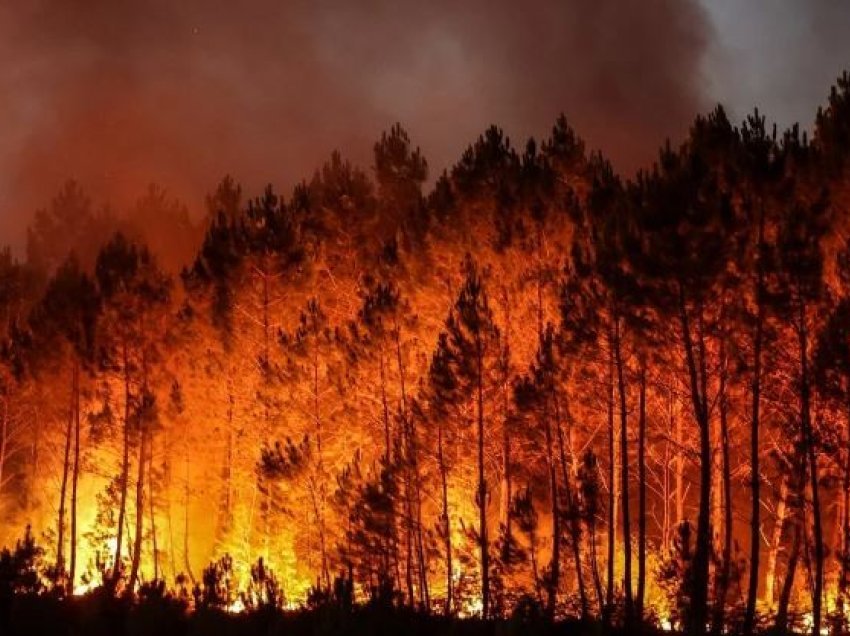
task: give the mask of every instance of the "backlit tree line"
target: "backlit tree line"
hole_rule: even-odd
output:
[[[361,170],[337,154],[284,198],[270,186],[253,198],[228,176],[207,196],[205,217],[194,223],[183,206],[153,185],[128,217],[96,210],[79,185],[69,182],[31,225],[25,259],[0,252],[0,539],[10,546],[31,526],[45,583],[70,595],[102,586],[113,594],[131,594],[153,581],[225,608],[309,602],[348,585],[353,596],[439,613],[498,617],[532,604],[549,617],[571,616],[616,624],[644,621],[697,633],[761,628],[847,629],[850,606],[850,77],[842,76],[808,135],[796,127],[780,132],[757,111],[738,124],[719,108],[696,118],[684,143],[666,143],[653,166],[626,180],[584,144],[561,116],[545,140],[515,147],[499,128],[489,127],[448,171],[435,176],[403,127],[395,125],[375,143],[372,170]]]

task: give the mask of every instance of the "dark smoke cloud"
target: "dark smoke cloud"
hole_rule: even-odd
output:
[[[696,0],[468,0],[373,0],[351,1],[253,0],[233,1],[25,0],[0,4],[0,231],[6,242],[18,243],[33,209],[46,203],[64,179],[75,176],[97,200],[108,200],[120,208],[136,198],[146,183],[154,180],[196,207],[221,176],[231,172],[251,190],[271,181],[286,189],[309,173],[335,149],[368,167],[372,142],[395,121],[401,121],[427,155],[434,173],[452,164],[470,141],[490,123],[498,123],[519,144],[529,135],[543,136],[562,110],[592,148],[600,148],[625,172],[649,160],[666,136],[681,136],[694,113],[705,106],[701,89],[701,62],[711,36],[708,20]]]

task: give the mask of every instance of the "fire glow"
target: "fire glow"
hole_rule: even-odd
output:
[[[33,532],[3,558],[40,577],[25,590],[88,598],[96,593],[142,599],[172,595],[187,607],[235,615],[323,606],[399,608],[460,618],[577,619],[625,625],[642,622],[666,632],[752,633],[759,622],[824,635],[847,628],[850,568],[850,244],[844,235],[850,166],[850,78],[845,74],[820,117],[812,143],[795,129],[776,137],[757,114],[735,128],[721,107],[696,120],[686,144],[663,150],[655,169],[624,182],[559,119],[546,142],[517,151],[496,127],[483,134],[426,196],[427,163],[398,124],[375,143],[374,180],[336,155],[285,200],[271,189],[250,200],[229,177],[210,195],[196,254],[179,274],[169,273],[137,238],[111,232],[89,255],[61,242],[63,213],[88,206],[79,186],[69,183],[31,233],[30,262],[4,257],[1,476],[5,541],[11,546],[25,526]],[[152,188],[146,198],[178,211]]]

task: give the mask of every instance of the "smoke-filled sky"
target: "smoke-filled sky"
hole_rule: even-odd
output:
[[[798,120],[809,124],[837,74],[850,65],[850,2],[775,0],[315,0],[0,0],[0,242],[18,246],[34,209],[46,205],[63,180],[74,177],[97,199],[121,208],[137,197],[146,183],[155,181],[196,209],[221,177],[230,172],[252,192],[268,181],[286,191],[335,150],[368,167],[373,140],[398,120],[429,159],[433,174],[447,168],[488,124],[499,123],[519,145],[528,135],[543,136],[561,111],[593,148],[600,148],[625,173],[650,161],[665,137],[680,138],[694,114],[721,100],[738,119],[757,104],[783,124]]]

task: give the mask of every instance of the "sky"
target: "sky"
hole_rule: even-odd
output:
[[[561,111],[591,148],[603,151],[625,175],[650,162],[665,138],[681,139],[694,115],[721,101],[738,120],[756,106],[783,125],[798,121],[809,125],[837,75],[850,64],[850,2],[843,0],[489,0],[243,0],[237,3],[223,0],[0,0],[0,241],[19,248],[34,209],[46,206],[64,180],[75,177],[95,200],[124,209],[153,181],[200,211],[204,195],[226,174],[232,174],[251,194],[270,181],[286,192],[336,150],[367,168],[373,142],[395,122],[401,122],[428,159],[433,176],[450,166],[489,124],[499,124],[519,147],[528,136],[544,137]]]

